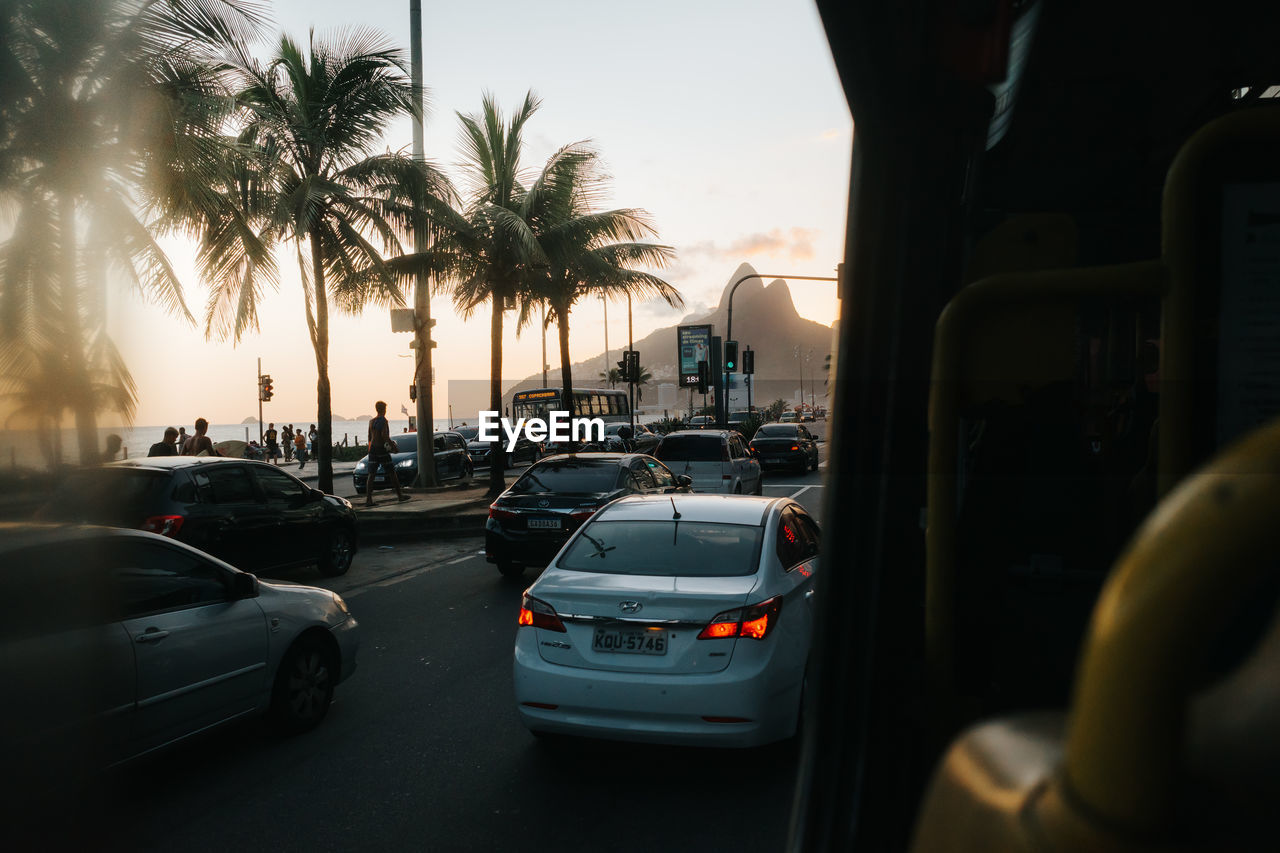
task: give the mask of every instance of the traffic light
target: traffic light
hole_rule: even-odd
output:
[[[698,361],[698,373],[697,392],[704,395],[708,393],[709,379],[709,365],[706,360]]]
[[[742,372],[747,375],[754,374],[754,358],[755,352],[748,347],[742,354]]]
[[[270,401],[274,393],[273,389],[272,378],[268,375],[260,375],[259,380],[260,389],[259,396],[261,401],[265,402]]]
[[[625,350],[623,353],[623,359],[616,362],[618,368],[619,378],[620,381],[624,382],[628,381],[628,376],[629,358]]]
[[[410,401],[416,402],[417,398],[417,383],[411,383],[409,387],[409,393]]]
[[[725,372],[730,373],[737,372],[738,368],[738,342],[730,340],[725,342],[724,347],[724,366]]]
[[[634,350],[629,350],[625,352],[625,359],[627,362],[627,370],[626,377],[629,382],[638,382],[640,378],[639,352]]]

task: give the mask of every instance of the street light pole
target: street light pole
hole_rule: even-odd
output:
[[[639,377],[629,375],[629,393],[630,427],[634,440],[635,434],[635,413],[636,391],[635,380]],[[634,349],[633,340],[632,311],[632,297],[628,291],[627,298],[628,336],[628,353]],[[635,363],[637,372],[639,369],[638,357]]]
[[[542,345],[542,362],[543,388],[548,388],[548,367],[546,349],[546,308],[544,304],[542,311],[541,339]]]
[[[415,280],[414,300],[415,384],[417,388],[416,413],[417,455],[418,461],[417,486],[436,486],[433,433],[432,349],[436,344],[431,338],[430,295],[427,275],[418,271]],[[411,80],[413,104],[413,158],[419,165],[425,162],[423,115],[424,104],[421,0],[410,0],[411,36]],[[424,203],[414,226],[414,250],[420,255],[430,248]],[[426,199],[416,199],[422,204]]]

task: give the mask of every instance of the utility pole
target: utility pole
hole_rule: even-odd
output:
[[[257,358],[257,375],[258,373],[257,386],[259,391],[258,395],[258,400],[259,416],[258,420],[259,432],[259,447],[262,447],[264,443],[263,438],[263,415],[262,384],[261,379],[262,375],[261,366],[261,358]]]
[[[638,378],[639,363],[638,356],[630,356],[634,359],[632,371],[628,374],[629,386],[630,429],[634,440],[636,419],[635,414],[636,392],[635,382]],[[627,295],[628,337],[628,352],[630,353],[634,350],[633,339],[632,314],[632,298],[629,291]]]
[[[546,342],[546,309],[544,304],[542,311],[541,339],[542,359],[542,376],[544,389],[548,387],[548,373],[549,365],[547,361]]]
[[[428,276],[421,271],[416,274],[414,295],[415,381],[418,390],[416,403],[418,472],[417,486],[436,486],[436,472],[434,462],[433,422],[432,350],[436,343],[431,338],[430,298]],[[422,21],[421,0],[410,0],[411,36],[411,80],[413,103],[413,158],[419,164],[425,163],[423,116],[424,104],[423,72]],[[430,248],[424,199],[416,199],[421,206],[420,217],[414,222],[414,251],[420,255]]]
[[[605,379],[608,380],[610,370],[609,366],[611,362],[608,339],[607,298],[602,294],[601,296],[604,314],[604,335],[605,357]],[[610,382],[611,388],[614,386]]]

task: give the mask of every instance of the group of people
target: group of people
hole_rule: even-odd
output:
[[[162,440],[151,445],[147,457],[182,455],[193,456],[204,454],[215,456],[221,455],[207,435],[208,423],[205,418],[197,418],[194,425],[195,432],[189,435],[184,428],[167,428],[164,432]]]
[[[310,425],[310,430],[306,434],[300,427],[295,429],[292,425],[284,425],[282,434],[276,430],[274,423],[270,423],[263,435],[265,446],[265,455],[267,460],[273,462],[281,458],[283,447],[283,458],[287,464],[297,458],[299,470],[303,469],[308,457],[308,448],[311,455],[315,455],[318,432],[314,424]]]

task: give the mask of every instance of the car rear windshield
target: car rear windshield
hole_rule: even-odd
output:
[[[762,534],[760,526],[673,520],[658,521],[599,521],[589,524],[556,562],[560,568],[597,573],[682,577],[720,577],[749,575],[757,572]]]
[[[40,510],[39,519],[53,521],[73,521],[136,527],[160,497],[160,492],[172,481],[169,473],[133,468],[109,468],[76,471],[62,482],[47,505]]]
[[[760,427],[757,432],[757,437],[796,437],[798,433],[796,426],[792,425],[773,424]]]
[[[664,460],[696,462],[712,461],[719,462],[723,456],[723,439],[719,436],[691,436],[668,436],[661,441],[654,454],[659,459]]]
[[[512,494],[523,494],[543,492],[566,493],[600,493],[615,490],[620,468],[616,461],[574,459],[570,460],[557,460],[532,467],[509,488]]]

